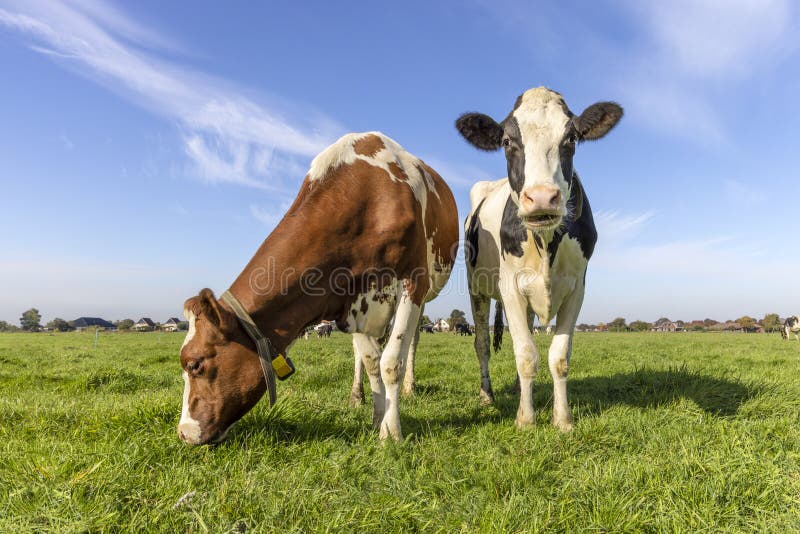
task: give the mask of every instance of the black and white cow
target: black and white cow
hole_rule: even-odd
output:
[[[583,301],[586,268],[598,239],[588,199],[573,166],[576,143],[601,138],[615,126],[622,116],[623,108],[612,102],[596,103],[577,116],[570,111],[560,94],[542,87],[527,91],[518,98],[511,113],[500,124],[485,114],[466,113],[456,121],[456,127],[466,140],[481,150],[493,151],[503,147],[507,161],[508,177],[497,181],[478,182],[471,190],[471,211],[466,221],[469,286],[476,333],[475,346],[481,369],[481,397],[484,402],[494,402],[488,366],[490,351],[488,320],[491,299],[501,300],[508,319],[520,385],[520,402],[516,420],[517,427],[534,423],[532,384],[538,365],[538,354],[528,322],[528,307],[538,316],[541,324],[547,324],[556,315],[555,334],[549,352],[549,366],[554,382],[553,424],[565,432],[572,428],[572,419],[567,400],[566,382],[574,328]],[[503,322],[495,323],[495,348],[499,345]]]
[[[791,316],[786,319],[783,326],[782,331],[782,337],[788,340],[792,334],[796,340],[800,341],[800,316]]]

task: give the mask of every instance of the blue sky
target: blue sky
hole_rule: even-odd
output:
[[[453,188],[463,221],[472,182],[505,176],[503,155],[477,152],[458,137],[452,123],[462,111],[480,111],[503,119],[520,92],[542,84],[559,91],[576,114],[595,101],[616,100],[627,110],[623,121],[606,139],[579,147],[575,160],[595,212],[601,239],[589,267],[587,295],[580,321],[595,322],[622,316],[630,320],[718,318],[800,313],[797,158],[800,134],[795,126],[800,77],[797,4],[789,1],[559,2],[405,2],[392,9],[356,2],[171,3],[51,2],[0,0],[0,118],[0,182],[4,207],[0,212],[0,319],[16,323],[23,309],[38,307],[46,320],[91,315],[110,319],[179,316],[184,299],[207,286],[219,292],[227,288],[291,202],[313,155],[346,131],[381,130],[438,170]],[[449,289],[427,308],[430,316],[447,315],[453,307],[469,310],[462,267],[457,268]]]

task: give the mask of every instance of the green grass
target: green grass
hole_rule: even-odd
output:
[[[469,339],[444,334],[422,335],[418,363],[418,395],[401,403],[404,443],[381,446],[371,427],[371,405],[356,409],[347,407],[352,365],[350,336],[298,341],[291,355],[299,373],[279,386],[279,404],[271,411],[263,401],[237,425],[221,446],[189,448],[175,436],[183,388],[177,361],[181,334],[101,334],[98,350],[93,348],[94,336],[83,334],[0,334],[0,532],[105,530],[202,531],[437,531],[790,532],[800,530],[800,344],[781,341],[780,336],[707,334],[578,334],[568,388],[576,429],[566,436],[550,426],[552,388],[546,361],[546,336],[536,337],[543,355],[535,391],[536,425],[528,431],[515,430],[514,364],[509,340],[492,362],[497,405],[483,408],[478,401],[479,369]],[[189,491],[197,493],[176,508],[176,502]]]

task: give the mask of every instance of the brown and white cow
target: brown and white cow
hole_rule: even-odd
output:
[[[601,138],[616,125],[624,112],[618,104],[607,102],[594,104],[577,117],[570,111],[560,94],[542,87],[527,91],[518,98],[512,111],[500,124],[484,114],[468,113],[457,119],[456,127],[466,140],[479,149],[491,151],[504,147],[509,177],[493,182],[478,182],[471,190],[471,212],[466,221],[466,229],[469,287],[476,332],[475,346],[481,369],[481,398],[486,402],[494,402],[488,366],[490,354],[488,318],[491,298],[501,302],[506,312],[514,350],[521,393],[516,423],[520,426],[533,424],[532,382],[538,366],[538,352],[532,340],[528,310],[532,309],[544,326],[556,315],[555,333],[549,352],[549,365],[554,383],[553,423],[565,432],[572,428],[571,414],[567,401],[566,383],[574,329],[584,296],[585,274],[597,237],[588,198],[573,168],[573,158],[577,142]],[[495,348],[502,335],[502,308],[498,306],[495,327]]]
[[[450,189],[434,170],[379,132],[345,135],[315,158],[292,206],[229,289],[278,353],[283,353],[306,327],[324,320],[335,320],[340,330],[352,333],[354,349],[366,368],[373,396],[373,424],[380,429],[380,437],[402,438],[398,407],[399,385],[410,343],[414,340],[423,304],[437,295],[449,278],[458,242],[457,208]],[[254,342],[242,328],[232,308],[206,288],[185,302],[185,314],[191,326],[179,354],[185,382],[183,408],[178,428],[179,437],[191,445],[223,440],[231,426],[259,401],[267,387]],[[382,353],[377,342],[393,319],[389,337]]]

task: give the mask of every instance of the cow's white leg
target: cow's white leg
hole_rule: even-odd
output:
[[[574,329],[582,304],[584,295],[584,288],[581,284],[566,300],[558,312],[554,337],[550,347],[548,361],[554,385],[553,408],[553,423],[556,427],[565,432],[569,431],[573,428],[571,411],[568,404],[567,391],[567,379],[571,354]]]
[[[384,417],[386,404],[385,388],[382,380],[380,366],[381,357],[380,348],[375,338],[356,332],[353,336],[353,343],[355,352],[360,357],[368,376],[372,393],[373,403],[373,427],[377,429]]]
[[[516,290],[512,290],[509,295],[503,295],[503,301],[513,345],[520,388],[520,401],[516,419],[516,426],[522,427],[534,424],[534,417],[532,393],[533,382],[538,366],[538,360],[539,356],[527,323],[527,311],[528,303]]]
[[[420,324],[422,315],[424,312],[424,304],[420,310],[420,318],[417,323],[411,345],[409,346],[408,355],[406,361],[402,391],[402,395],[413,395],[415,391],[415,358],[420,336]]]
[[[480,401],[484,404],[493,404],[494,398],[489,372],[489,361],[491,353],[490,347],[489,326],[489,313],[491,300],[487,297],[470,293],[470,298],[473,316],[475,323],[475,336],[474,345],[479,362],[481,375]]]
[[[385,389],[385,413],[380,428],[380,437],[382,441],[391,436],[398,441],[402,440],[399,412],[399,402],[400,378],[403,372],[409,347],[414,337],[414,332],[420,316],[421,307],[412,302],[410,284],[406,283],[407,287],[403,291],[396,309],[392,330],[389,338],[380,360],[380,369]]]
[[[354,359],[354,377],[349,402],[351,406],[359,406],[363,403],[364,397],[363,380],[364,366],[361,355],[358,351],[356,337],[353,337]]]

